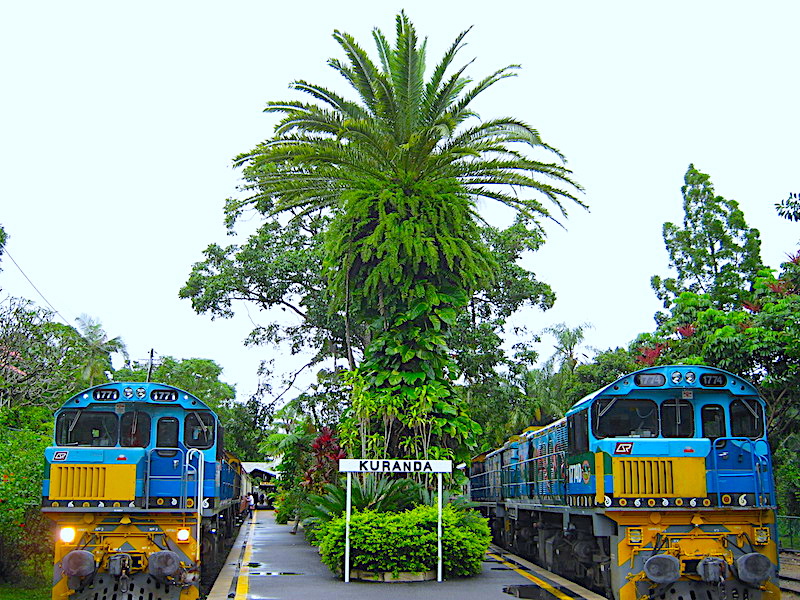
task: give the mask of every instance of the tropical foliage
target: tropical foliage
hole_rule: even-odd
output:
[[[111,362],[111,355],[117,353],[122,354],[126,362],[128,361],[127,349],[123,341],[119,336],[109,339],[100,322],[85,313],[75,319],[86,349],[86,355],[81,372],[81,377],[89,387],[106,380],[113,369]]]

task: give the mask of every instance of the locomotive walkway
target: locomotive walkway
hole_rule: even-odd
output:
[[[206,600],[310,600],[409,599],[510,600],[514,597],[567,600],[605,600],[599,596],[523,560],[494,548],[488,553],[480,575],[472,578],[410,583],[374,583],[353,581],[346,583],[334,576],[321,561],[316,548],[308,544],[302,535],[291,535],[291,525],[279,525],[275,523],[273,511],[256,511],[255,519],[244,523],[221,572]]]

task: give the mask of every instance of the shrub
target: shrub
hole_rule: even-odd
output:
[[[396,512],[411,508],[420,502],[420,486],[412,480],[381,478],[369,474],[364,477],[363,483],[358,477],[352,481],[352,510],[359,511]],[[325,488],[326,494],[309,496],[301,510],[304,527],[309,528],[318,526],[344,514],[346,509],[346,489],[341,481],[340,485],[326,484]]]
[[[437,509],[429,506],[420,506],[409,511],[398,513],[386,513],[371,511],[358,512],[351,516],[350,531],[350,545],[351,569],[375,572],[413,572],[435,570],[437,566]],[[446,505],[443,510],[443,534],[442,538],[443,572],[444,577],[476,575],[481,571],[481,563],[490,542],[490,533],[486,520],[474,511],[462,511]],[[345,517],[340,517],[326,524],[321,534],[320,550],[323,562],[336,572],[342,572],[344,568],[345,534]]]

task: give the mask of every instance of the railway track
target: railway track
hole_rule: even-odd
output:
[[[781,570],[779,574],[779,586],[784,597],[786,600],[800,599],[800,553],[785,551],[781,553]]]
[[[792,594],[800,598],[800,577],[780,575],[780,588],[782,592],[787,592]]]

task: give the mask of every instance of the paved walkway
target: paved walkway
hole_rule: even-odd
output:
[[[581,593],[579,588],[520,559],[511,559],[509,555],[488,553],[480,576],[470,578],[447,580],[442,582],[390,583],[344,582],[336,577],[320,560],[316,547],[310,545],[301,534],[291,535],[291,525],[276,525],[273,511],[257,511],[253,522],[245,522],[221,572],[207,600],[306,600],[405,599],[512,600],[513,596],[502,591],[509,586],[542,586],[552,592],[541,596],[542,600],[549,598],[568,600],[581,597],[597,600],[600,596]],[[520,597],[536,597],[520,593]]]

